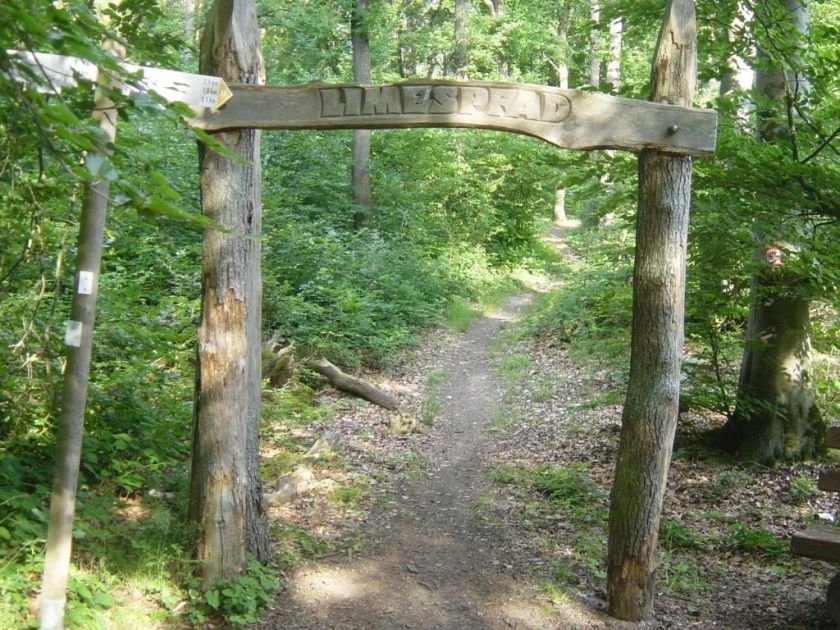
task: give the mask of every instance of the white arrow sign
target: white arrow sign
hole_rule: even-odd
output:
[[[141,73],[140,85],[144,91],[153,91],[168,102],[183,102],[194,108],[219,108],[232,97],[232,93],[222,78],[127,64],[121,64],[125,71],[130,74]],[[37,53],[7,50],[7,54],[20,60],[31,69],[36,76],[44,79],[35,87],[41,92],[58,92],[64,87],[73,87],[77,85],[77,78],[94,81],[98,71],[97,66],[91,62],[81,58],[45,53]],[[31,78],[20,72],[12,72],[14,79],[23,82],[29,82]],[[123,86],[124,93],[129,94],[137,90],[132,86]]]

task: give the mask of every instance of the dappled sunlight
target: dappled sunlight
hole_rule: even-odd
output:
[[[492,320],[507,322],[511,322],[519,320],[522,314],[521,310],[528,305],[532,301],[533,297],[527,294],[521,294],[511,298],[504,306],[486,313],[483,317]]]
[[[404,627],[438,629],[463,628],[483,629],[513,627],[522,630],[611,627],[615,625],[604,614],[569,595],[558,600],[514,576],[498,560],[491,540],[477,549],[475,533],[461,535],[424,523],[422,518],[402,518],[390,522],[383,532],[385,538],[358,557],[341,561],[326,559],[300,566],[290,577],[286,587],[287,598],[275,603],[277,614],[272,625],[284,622],[284,610],[304,612],[309,622],[332,624],[341,618],[344,628]]]
[[[498,616],[505,620],[507,625],[514,628],[538,629],[548,627],[568,628],[577,627],[602,627],[607,625],[620,627],[621,623],[608,617],[605,613],[592,609],[573,597],[568,596],[550,599],[546,596],[532,593],[531,597],[519,596],[502,602],[498,601],[491,603],[491,608],[497,611]],[[547,626],[542,623],[559,624]]]
[[[372,576],[359,574],[354,568],[318,567],[299,574],[296,578],[296,592],[300,592],[300,599],[305,603],[327,603],[358,599],[363,597],[370,592],[371,586],[370,582]]]

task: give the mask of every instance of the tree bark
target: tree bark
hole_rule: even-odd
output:
[[[796,286],[803,280],[786,271],[785,259],[790,251],[756,231],[757,248],[756,257],[758,269],[752,279],[751,303],[739,381],[735,413],[723,428],[720,437],[721,446],[745,460],[771,463],[779,459],[798,459],[814,456],[820,448],[825,426],[815,402],[810,379],[810,301],[798,294]],[[778,132],[781,107],[785,99],[792,99],[805,84],[797,73],[797,68],[762,68],[755,72],[756,89],[765,97],[765,108],[758,112],[758,139],[765,142],[774,142],[791,134],[790,128]],[[807,35],[808,7],[800,0],[779,0],[781,9],[803,38]],[[795,66],[796,55],[790,57]]]
[[[371,140],[371,129],[355,129],[353,133],[352,148],[351,189],[356,208],[354,215],[354,226],[358,231],[370,220],[371,196],[369,167]],[[369,0],[355,0],[351,21],[351,34],[353,58],[353,73],[356,84],[371,84],[371,55],[368,30],[365,21]]]
[[[264,562],[268,557],[266,524],[258,471],[258,428],[260,416],[261,361],[261,289],[259,236],[261,227],[260,172],[260,132],[252,129],[215,133],[215,138],[242,160],[234,161],[202,146],[200,158],[202,210],[208,218],[230,231],[205,229],[202,265],[202,320],[198,335],[198,356],[189,514],[198,531],[197,552],[205,588],[218,578],[237,575],[244,569],[248,551]],[[201,43],[200,72],[238,83],[260,84],[265,81],[254,2],[250,0],[217,0],[211,9]]]
[[[568,35],[571,13],[571,0],[566,0],[560,5],[557,26],[557,35],[560,47],[560,52],[555,67],[557,74],[558,87],[562,89],[569,89],[569,48]],[[566,188],[559,184],[555,189],[554,221],[558,224],[563,224],[567,222],[566,205]]]
[[[470,0],[454,0],[454,42],[450,68],[450,73],[460,79],[467,79],[467,72],[466,68],[469,60],[469,41],[468,32],[469,24],[470,4]]]
[[[804,298],[787,296],[782,293],[787,287],[774,282],[771,271],[756,278],[755,296],[750,320],[752,329],[744,355],[739,383],[739,395],[735,414],[724,430],[724,445],[745,460],[769,463],[784,458],[811,456],[817,452],[824,430],[809,382],[811,348],[809,335],[810,319],[810,302]]]
[[[600,4],[599,0],[590,0],[590,31],[589,68],[589,85],[594,88],[598,88],[600,84],[600,35],[599,30],[600,24]]]
[[[727,67],[720,79],[720,96],[728,95],[736,90],[747,90],[752,86],[754,78],[754,72],[740,55],[734,54],[727,61]],[[743,2],[739,2],[735,13],[732,18],[728,34],[728,41],[733,44],[742,34],[752,16],[750,8]]]
[[[622,430],[611,497],[608,558],[608,605],[610,614],[621,619],[637,621],[650,615],[656,587],[656,556],[659,522],[677,421],[683,332],[686,245],[691,183],[691,157],[669,157],[653,150],[642,150],[639,159],[639,195],[637,224],[630,376],[622,418]],[[667,7],[655,53],[651,79],[651,100],[690,106],[696,82],[696,19],[692,0],[671,0]]]
[[[606,71],[606,81],[610,86],[611,93],[617,93],[620,85],[620,65],[623,30],[623,20],[620,16],[610,21],[609,30],[609,56]]]

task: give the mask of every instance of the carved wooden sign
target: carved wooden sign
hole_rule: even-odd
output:
[[[571,149],[621,149],[633,151],[651,147],[672,154],[711,155],[715,146],[717,115],[714,110],[682,107],[544,86],[485,82],[416,81],[389,85],[326,84],[318,82],[301,86],[275,87],[231,85],[233,96],[225,106],[195,119],[192,123],[208,131],[242,128],[291,129],[458,127],[495,129],[534,136],[559,147]]]

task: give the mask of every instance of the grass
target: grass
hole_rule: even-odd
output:
[[[443,404],[440,391],[445,371],[440,369],[430,371],[427,375],[426,380],[425,395],[421,411],[421,422],[429,427],[440,414],[442,410]]]
[[[457,332],[465,332],[473,319],[481,315],[483,312],[475,308],[464,298],[459,296],[451,299],[447,304],[444,315],[445,321],[449,328]]]
[[[444,310],[444,321],[451,330],[458,332],[465,332],[468,328],[473,319],[499,307],[507,297],[521,290],[522,284],[514,276],[518,274],[516,269],[508,275],[502,275],[480,289],[471,300],[461,296],[455,296],[449,299]]]
[[[703,578],[696,562],[691,558],[683,555],[677,556],[669,554],[665,554],[660,565],[660,584],[663,591],[691,597],[692,601],[697,601],[700,595],[710,587],[709,583]]]
[[[503,433],[514,423],[522,419],[523,417],[523,412],[517,409],[505,407],[497,411],[492,420],[490,426],[490,431],[499,434]]]

